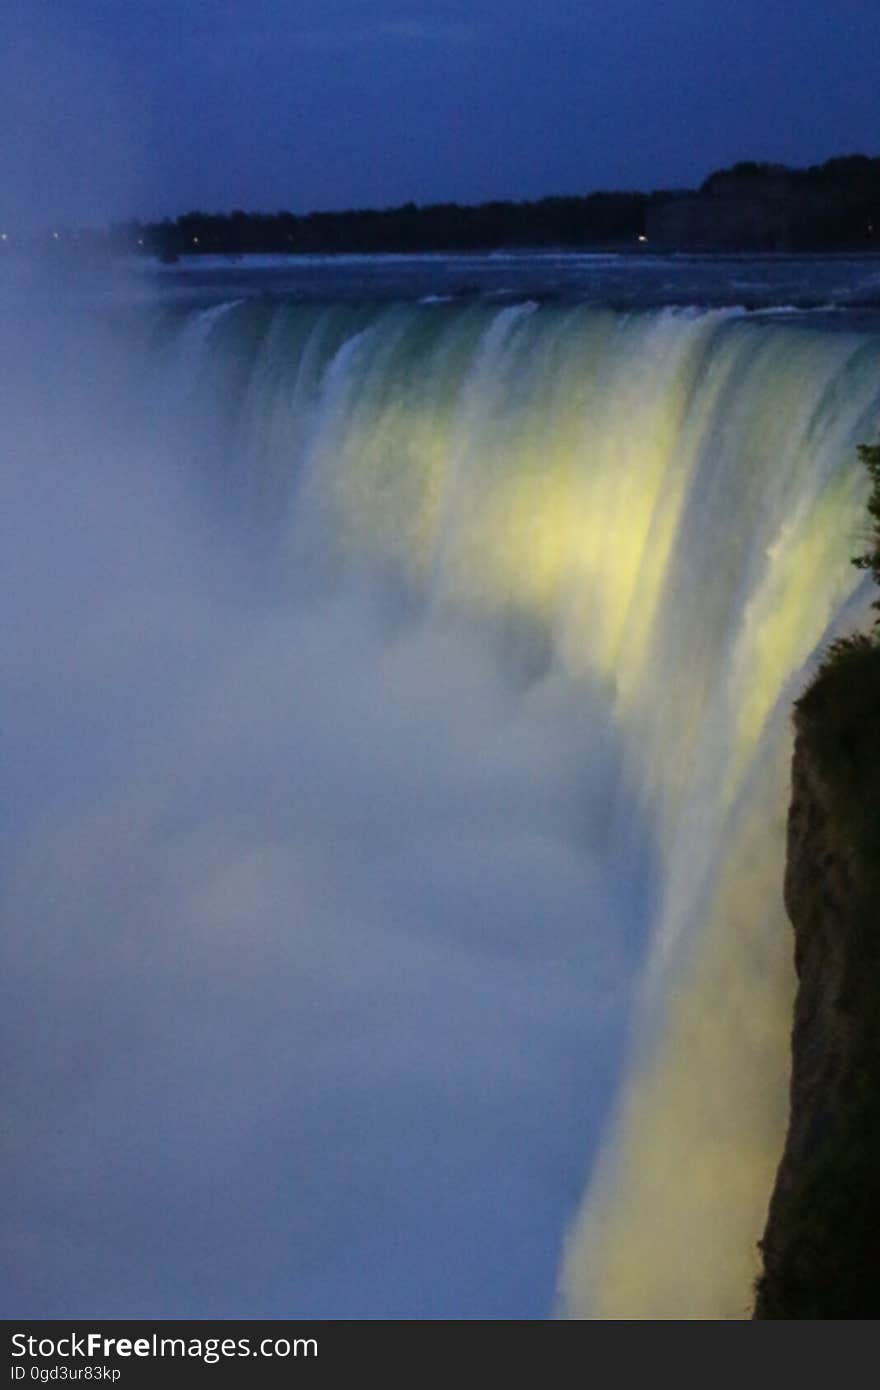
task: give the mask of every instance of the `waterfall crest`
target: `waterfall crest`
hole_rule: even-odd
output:
[[[605,720],[624,750],[613,803],[593,812],[605,817],[604,860],[608,875],[636,873],[633,838],[647,839],[652,883],[641,931],[642,974],[629,1031],[632,1062],[562,1268],[564,1310],[585,1316],[745,1315],[759,1232],[783,1128],[791,979],[780,893],[790,697],[803,667],[841,617],[857,586],[846,556],[865,494],[852,446],[872,432],[877,414],[880,344],[868,336],[752,320],[734,311],[667,310],[629,315],[528,302],[509,306],[264,307],[245,304],[202,312],[196,386],[212,419],[237,370],[235,453],[247,473],[248,505],[267,513],[287,562],[319,537],[323,565],[391,567],[434,619],[464,613],[490,632],[524,632],[537,653],[532,680],[555,678],[603,692],[584,717]]]

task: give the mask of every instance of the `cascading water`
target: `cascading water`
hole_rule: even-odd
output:
[[[865,495],[853,445],[874,433],[880,396],[880,337],[865,331],[830,331],[722,310],[618,311],[557,303],[299,304],[248,298],[209,308],[164,310],[148,335],[149,412],[136,417],[140,437],[172,460],[188,459],[190,496],[211,499],[220,552],[249,554],[250,616],[235,636],[244,670],[290,661],[270,688],[258,677],[255,722],[292,687],[292,741],[307,729],[294,766],[247,802],[265,837],[228,891],[285,896],[285,873],[274,878],[289,821],[271,809],[301,794],[306,830],[341,815],[324,847],[345,845],[336,874],[320,877],[318,851],[302,871],[334,894],[364,870],[364,917],[381,922],[386,883],[395,880],[395,903],[433,900],[438,937],[455,942],[455,979],[439,987],[450,1028],[406,1021],[419,1002],[405,917],[393,921],[402,961],[388,948],[388,1056],[413,1047],[406,1086],[420,1087],[418,1048],[448,1050],[448,1090],[466,1090],[457,1051],[474,1053],[474,1124],[497,1108],[499,1128],[462,1159],[442,1128],[463,1124],[460,1112],[405,1102],[380,1125],[385,1228],[352,1238],[351,1264],[334,1284],[319,1261],[293,1284],[304,1316],[541,1316],[508,1278],[495,1298],[485,1287],[517,1248],[517,1206],[545,1203],[550,1238],[525,1237],[522,1259],[552,1262],[575,1208],[577,1175],[590,1181],[582,1211],[564,1243],[560,1309],[570,1316],[744,1316],[785,1116],[791,977],[781,895],[790,695],[821,644],[864,600],[848,562]],[[340,1038],[376,992],[369,935],[345,926],[324,1013],[338,1011]],[[493,1009],[492,985],[474,994],[473,960],[496,962],[499,979],[528,978],[486,1055],[466,1000]],[[446,1240],[411,1210],[428,1199],[406,1167],[404,1135],[435,1126],[436,1165],[414,1146],[441,1216],[462,1206]],[[369,825],[400,800],[398,835],[437,797],[419,841],[398,854]],[[355,705],[336,705],[335,685],[373,681],[392,735]],[[187,834],[169,854],[175,883],[184,876],[181,844],[202,846],[215,813],[187,821],[187,794],[174,812]],[[370,1206],[379,1168],[358,1156],[339,1182]],[[347,780],[334,791],[338,760],[311,767],[309,719],[321,739],[339,740]],[[580,1007],[597,1021],[541,1048],[545,1017],[575,1018]],[[308,595],[309,614],[289,632],[279,616],[289,595]],[[470,1290],[458,1252],[471,1225],[479,1249]],[[331,1043],[307,1034],[296,1046],[319,1071]],[[195,770],[222,807],[228,771],[207,774],[208,753]],[[310,947],[285,944],[295,978],[312,969]],[[219,863],[237,834],[232,816],[206,858]],[[385,1301],[367,1289],[377,1265],[391,1270]],[[460,794],[477,802],[476,821],[448,808]],[[330,1122],[318,1166],[339,1162]],[[417,1278],[397,1252],[424,1244]],[[496,1204],[506,1215],[478,1229],[476,1211]],[[517,1145],[538,1155],[525,1178],[517,1166]],[[217,1294],[204,1315],[240,1313]],[[436,1290],[458,1278],[462,1297],[445,1301]],[[424,752],[428,727],[441,729],[439,752]],[[556,1100],[544,1110],[538,1097],[552,1074]],[[242,672],[223,666],[234,702]],[[185,902],[220,902],[202,885]],[[379,1068],[382,1085],[400,1070],[398,1059]],[[256,1299],[251,1316],[283,1315]],[[309,695],[310,671],[330,706]],[[455,845],[443,862],[427,844]]]
[[[863,481],[851,464],[854,443],[871,434],[877,411],[880,353],[876,339],[752,323],[738,313],[677,310],[628,315],[525,303],[501,309],[393,307],[368,313],[278,308],[253,344],[237,453],[258,463],[251,486],[285,500],[292,548],[320,540],[338,561],[392,564],[432,610],[477,615],[494,631],[526,631],[536,653],[535,684],[554,676],[591,690],[584,717],[607,724],[624,751],[601,851],[608,875],[652,871],[647,919],[641,922],[646,971],[631,1039],[636,1063],[562,1276],[566,1308],[602,1315],[742,1314],[748,1306],[750,1272],[783,1127],[790,983],[788,941],[780,901],[790,686],[855,587],[846,546],[858,527]],[[241,306],[215,327],[203,313],[205,384],[255,311]]]

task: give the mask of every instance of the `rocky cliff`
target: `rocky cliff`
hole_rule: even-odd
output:
[[[793,1024],[790,1123],[762,1242],[764,1270],[757,1287],[755,1318],[873,1318],[880,1315],[880,651],[867,639],[856,639],[838,648],[797,707],[784,898],[794,930],[794,950],[798,984]]]

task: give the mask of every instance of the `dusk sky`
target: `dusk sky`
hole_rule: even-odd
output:
[[[0,104],[6,136],[0,156],[0,215],[10,226],[61,219],[101,222],[107,217],[176,215],[188,209],[310,209],[453,200],[464,202],[616,188],[693,185],[713,169],[746,157],[809,164],[843,152],[877,153],[876,53],[880,50],[880,11],[861,0],[805,0],[796,6],[776,0],[694,4],[692,0],[547,0],[539,7],[524,0],[295,0],[250,0],[147,0],[136,6],[104,0],[8,0],[0,20]]]

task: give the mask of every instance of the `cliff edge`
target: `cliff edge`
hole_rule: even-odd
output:
[[[853,638],[836,646],[814,682],[797,704],[784,899],[793,928],[798,984],[793,1021],[789,1127],[762,1241],[763,1271],[756,1288],[755,1318],[875,1318],[880,1315],[880,650],[871,638]]]

